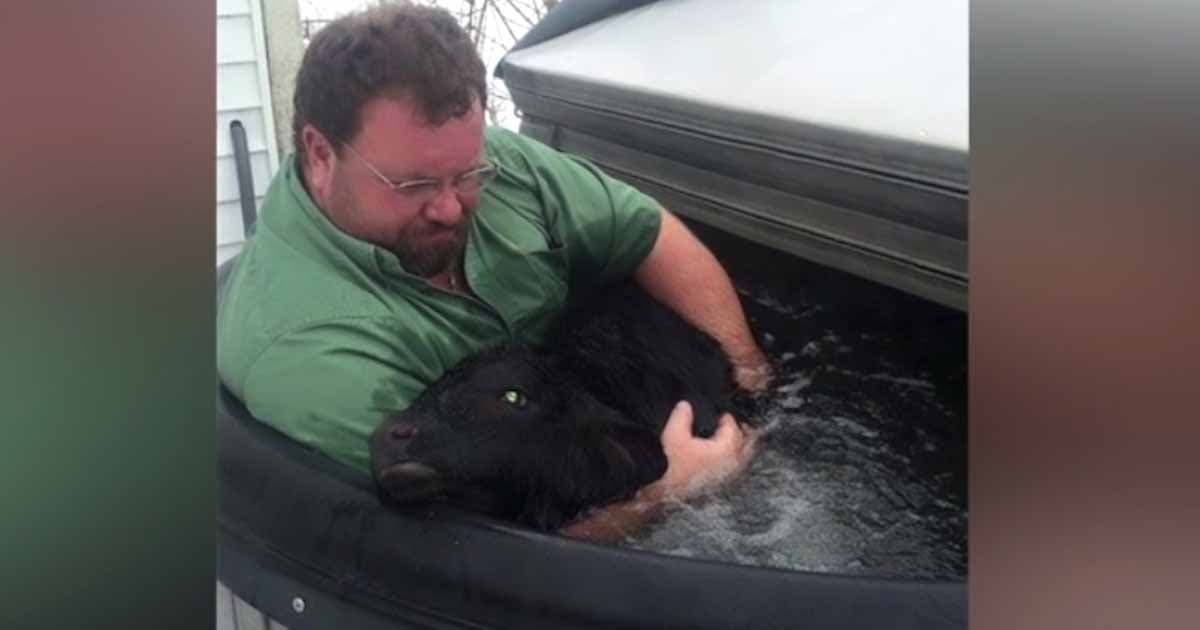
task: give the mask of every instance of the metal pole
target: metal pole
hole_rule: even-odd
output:
[[[235,120],[230,123],[230,128],[237,174],[240,201],[242,213],[244,232],[247,237],[250,235],[252,227],[256,220],[255,194],[246,133],[244,126],[239,120]]]

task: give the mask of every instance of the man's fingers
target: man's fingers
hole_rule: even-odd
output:
[[[743,430],[732,414],[724,413],[718,419],[718,427],[709,438],[703,438],[693,435],[692,430],[694,415],[691,405],[686,401],[680,401],[674,408],[663,431],[662,441],[669,457],[674,453],[690,453],[689,457],[698,457],[706,459],[715,458],[720,461],[743,458],[753,443],[752,436]]]
[[[692,435],[692,428],[694,417],[690,404],[685,400],[679,402],[672,411],[664,428],[662,438],[664,443],[690,439]]]
[[[733,416],[728,412],[721,415],[718,419],[718,427],[712,437],[713,441],[722,443],[737,439],[740,437],[741,430]]]
[[[664,496],[693,496],[707,484],[720,482],[744,468],[752,451],[753,436],[744,431],[730,413],[724,413],[717,419],[718,427],[710,438],[703,438],[692,435],[694,416],[691,404],[681,400],[673,409],[662,434],[663,448],[668,460],[667,470],[662,479],[647,487],[657,488],[656,492]]]

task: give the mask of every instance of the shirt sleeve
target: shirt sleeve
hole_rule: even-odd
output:
[[[565,246],[573,282],[603,284],[631,274],[650,253],[657,239],[661,223],[661,206],[657,201],[628,184],[609,175],[583,158],[559,152],[530,138],[507,132],[508,140],[523,156],[542,201],[549,230]]]
[[[339,323],[323,325],[288,334],[275,341],[255,362],[244,381],[243,401],[253,416],[297,440],[369,475],[368,437],[389,416],[404,410],[426,386],[390,354],[389,345],[382,345],[369,328]]]

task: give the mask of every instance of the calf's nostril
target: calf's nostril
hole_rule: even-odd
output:
[[[392,440],[399,441],[410,440],[416,433],[416,427],[410,424],[398,424],[389,430],[389,436]]]

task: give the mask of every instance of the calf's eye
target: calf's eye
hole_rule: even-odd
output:
[[[505,390],[502,396],[502,400],[509,404],[520,408],[525,406],[527,401],[524,395],[521,391],[515,389]]]

